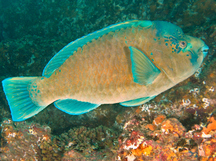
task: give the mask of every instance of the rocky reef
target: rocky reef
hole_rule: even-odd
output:
[[[78,160],[123,160],[127,161],[146,160],[193,160],[212,161],[216,159],[216,72],[216,56],[215,52],[216,42],[216,5],[214,0],[165,0],[149,1],[139,0],[109,1],[81,0],[73,1],[67,0],[63,1],[59,0],[9,0],[0,2],[0,80],[15,76],[40,76],[46,64],[58,51],[70,42],[82,36],[112,24],[130,19],[149,20],[162,20],[169,21],[181,27],[185,33],[203,39],[209,47],[209,53],[200,69],[191,77],[169,90],[163,93],[144,105],[134,108],[126,108],[117,104],[111,105],[104,105],[86,114],[76,116],[72,116],[62,112],[51,105],[36,116],[26,121],[17,123],[10,120],[10,111],[1,86],[0,89],[0,120],[1,124],[0,147],[0,160]]]
[[[209,160],[213,161],[215,159],[216,149],[216,122],[213,116],[209,118],[209,123],[206,127],[202,127],[196,123],[188,132],[186,129],[176,118],[167,118],[163,115],[158,115],[150,125],[145,116],[140,118],[134,118],[126,122],[124,127],[124,131],[119,138],[119,142],[120,146],[116,160],[137,160],[141,161],[160,160],[172,160],[176,161],[181,160]]]
[[[104,157],[108,160],[113,158],[118,147],[118,139],[119,133],[108,128],[103,126],[100,126],[96,128],[87,128],[83,126],[77,128],[73,128],[69,130],[69,131],[58,136],[54,135],[51,135],[51,128],[48,126],[42,126],[38,124],[34,123],[30,123],[24,122],[14,123],[9,119],[3,121],[0,128],[1,132],[0,160],[18,160],[24,161],[27,160],[41,160],[45,161],[56,160],[71,160],[79,158],[82,160],[100,160],[99,158],[103,159]]]
[[[55,144],[55,141],[51,141],[51,133],[50,135],[51,130],[50,127],[46,126],[40,126],[39,124],[22,122],[20,123],[15,123],[8,119],[9,120],[4,120],[1,125],[1,134],[2,138],[1,141],[0,156],[0,160],[9,160],[13,161],[18,160],[22,161],[29,160],[50,160],[51,157],[52,159],[53,160],[61,160],[61,158],[62,148]]]

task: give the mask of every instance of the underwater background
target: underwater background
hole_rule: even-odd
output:
[[[90,33],[109,25],[128,20],[159,20],[168,21],[181,27],[185,34],[201,38],[209,47],[209,52],[201,67],[194,75],[170,89],[144,105],[132,108],[123,107],[119,104],[109,105],[103,105],[88,113],[77,116],[71,116],[55,108],[53,104],[32,118],[21,122],[12,122],[9,108],[1,85],[0,89],[0,160],[10,161],[15,160],[42,160],[46,161],[59,160],[123,160],[127,161],[140,160],[186,160],[216,160],[216,52],[216,4],[215,0],[97,0],[0,0],[0,81],[8,77],[21,76],[41,76],[43,69],[50,59],[61,49],[70,42]]]

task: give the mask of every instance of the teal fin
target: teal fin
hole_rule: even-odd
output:
[[[160,73],[160,71],[149,59],[144,53],[134,47],[131,47],[130,45],[129,49],[130,49],[132,65],[132,71],[134,82],[139,84],[144,85],[152,84],[152,83],[155,79]]]
[[[99,104],[94,104],[87,102],[83,102],[71,99],[65,99],[63,100],[58,100],[55,102],[54,103],[55,107],[62,111],[72,115],[78,115],[86,113],[98,107],[99,106],[101,105]]]
[[[125,107],[134,106],[138,106],[143,104],[153,99],[154,98],[156,97],[154,96],[150,97],[145,97],[137,99],[127,101],[119,103],[123,106],[127,106]]]
[[[8,78],[2,81],[3,89],[11,111],[12,119],[14,121],[22,121],[27,119],[35,115],[39,112],[43,110],[46,106],[36,106],[32,101],[29,95],[28,87],[30,83],[39,77],[15,77],[13,78]]]
[[[128,21],[112,25],[100,30],[96,31],[92,33],[82,37],[70,43],[61,50],[50,60],[46,66],[43,71],[43,76],[48,77],[54,73],[54,71],[62,65],[65,61],[67,59],[80,47],[81,47],[94,39],[96,39],[100,37],[105,34],[110,33],[108,32],[113,32],[122,28],[132,27],[136,27],[138,26],[147,28],[152,26],[152,22],[151,21],[147,21],[131,20],[133,21]]]

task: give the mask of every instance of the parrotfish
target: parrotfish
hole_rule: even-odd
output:
[[[209,48],[201,39],[190,36],[184,34],[181,28],[171,23],[163,21],[145,21],[133,20],[112,25],[80,38],[70,43],[61,50],[49,61],[40,77],[14,77],[8,78],[2,81],[4,91],[11,111],[13,121],[21,121],[29,118],[37,114],[50,104],[54,102],[55,107],[71,115],[78,115],[86,113],[96,108],[102,104],[110,104],[119,103],[123,106],[136,106],[144,104],[158,95],[194,74],[198,69],[206,56]]]

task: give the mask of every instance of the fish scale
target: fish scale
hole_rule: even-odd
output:
[[[82,62],[78,62],[75,64],[88,64],[91,70],[90,71],[85,68],[80,70],[85,72],[81,74],[80,74],[82,78],[79,80],[85,79],[85,77],[90,77],[93,75],[95,79],[94,82],[94,88],[98,88],[95,85],[96,82],[99,83],[100,87],[96,92],[99,92],[99,96],[101,91],[102,92],[104,91],[100,88],[104,88],[103,87],[101,83],[105,84],[107,79],[108,81],[110,77],[114,80],[111,82],[106,82],[109,83],[115,82],[117,84],[122,84],[122,82],[119,82],[119,76],[118,78],[117,76],[115,80],[115,74],[116,75],[122,76],[124,70],[123,68],[118,66],[119,63],[122,62],[123,57],[118,53],[113,52],[112,50],[115,50],[114,46],[111,50],[111,52],[106,54],[106,51],[98,47],[100,46],[104,46],[102,45],[107,43],[105,42],[111,40],[106,40],[106,37],[111,37],[108,35],[106,35],[101,38],[100,37],[99,43],[97,42],[92,42],[87,45],[83,47],[81,56],[82,55],[88,55],[88,59],[82,59],[81,58]],[[87,92],[89,88],[92,88],[91,84],[88,84],[88,80],[84,81],[81,87],[80,85],[80,89],[81,91],[84,85],[85,87],[85,94],[82,94],[81,98],[82,96],[89,93]],[[116,56],[113,60],[109,60],[110,54],[111,53]],[[121,72],[114,72],[118,70],[115,70],[112,68],[114,67],[118,69],[122,68]],[[95,66],[90,62],[93,62],[92,59],[99,63]],[[112,43],[117,45],[115,47],[120,46],[117,41],[113,41],[114,42]],[[76,53],[80,58],[80,53],[76,52],[72,57],[76,57]],[[103,75],[104,71],[103,70],[107,71],[109,75]],[[78,75],[79,71],[76,70],[78,74],[74,73],[74,75]],[[63,66],[67,66],[66,62]],[[89,72],[94,71],[94,74]],[[93,49],[92,45],[93,46],[95,47]],[[108,58],[108,59],[105,58],[109,57]],[[86,61],[88,62],[83,62]]]

